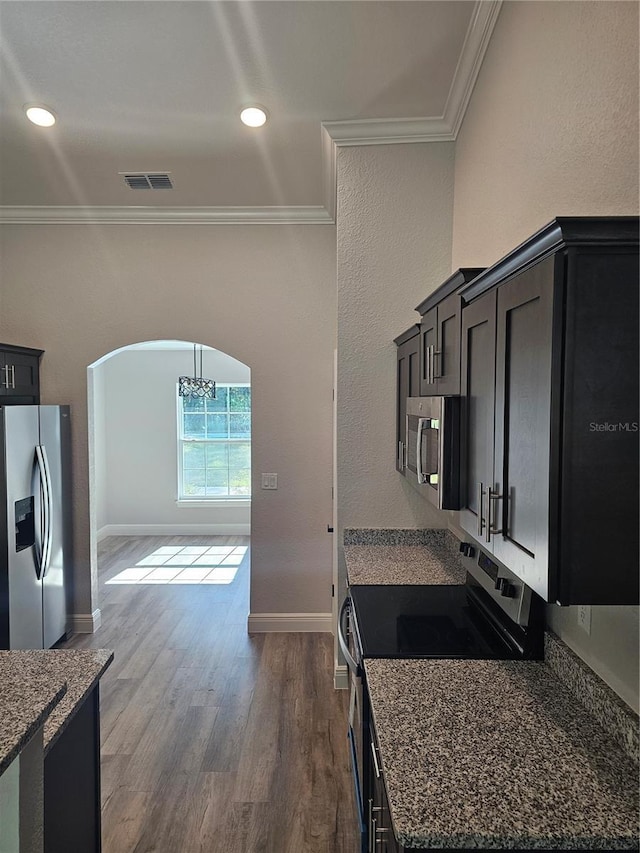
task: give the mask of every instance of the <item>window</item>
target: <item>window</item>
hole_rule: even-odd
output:
[[[216,384],[216,400],[178,397],[178,427],[179,449],[178,500],[226,500],[249,499],[251,495],[251,387],[245,384]]]

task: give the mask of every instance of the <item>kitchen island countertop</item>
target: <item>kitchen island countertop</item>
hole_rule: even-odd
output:
[[[437,529],[412,530],[364,530],[353,529],[345,531],[344,550],[348,585],[369,585],[380,584],[387,585],[424,584],[456,585],[465,583],[466,571],[462,564],[458,548],[459,542],[450,531]]]
[[[29,650],[25,651],[0,651],[0,774],[4,771],[26,744],[38,728],[44,724],[44,756],[66,727],[84,700],[96,684],[113,659],[113,653],[108,650]]]
[[[364,663],[394,829],[400,843],[409,848],[638,849],[638,767],[608,735],[544,662],[465,660],[400,660],[368,659]]]

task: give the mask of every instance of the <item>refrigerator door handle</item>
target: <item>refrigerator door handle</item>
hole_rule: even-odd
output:
[[[51,561],[53,538],[53,502],[52,481],[46,445],[42,445],[44,468],[46,476],[46,517],[45,521],[46,529],[45,559],[43,561],[43,567],[42,576],[45,577],[50,567]]]
[[[36,533],[37,533],[35,546],[36,564],[36,573],[39,581],[42,579],[42,573],[46,532],[44,529],[44,504],[45,500],[44,487],[45,473],[41,447],[36,444],[35,451],[35,468],[37,471],[41,506],[39,522],[36,526]]]
[[[39,578],[43,578],[46,574],[49,565],[51,553],[51,484],[49,467],[46,453],[46,449],[42,444],[36,447],[36,455],[40,479],[41,501],[42,507],[41,530],[42,539],[41,544],[40,567]]]

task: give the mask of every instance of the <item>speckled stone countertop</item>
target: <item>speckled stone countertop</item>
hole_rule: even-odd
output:
[[[415,584],[464,584],[466,571],[462,565],[458,548],[458,540],[447,530],[426,529],[416,530],[345,530],[344,549],[348,583],[354,585],[388,584],[392,585]]]
[[[25,745],[36,730],[44,723],[44,749],[45,755],[66,727],[83,701],[96,684],[113,659],[113,653],[107,650],[31,650],[27,651],[0,651],[0,773],[4,771]]]
[[[608,735],[544,662],[461,660],[401,660],[369,659],[364,662],[393,822],[398,841],[406,847],[537,849],[637,849],[639,828],[638,767]]]

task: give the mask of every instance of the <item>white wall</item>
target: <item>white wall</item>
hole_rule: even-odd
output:
[[[102,394],[95,397],[95,405],[101,413],[105,426],[103,434],[96,436],[96,457],[105,459],[101,482],[98,476],[95,485],[97,518],[102,519],[97,528],[106,534],[167,533],[213,533],[222,534],[249,533],[250,507],[247,500],[232,507],[213,503],[204,508],[177,503],[177,376],[193,374],[193,349],[165,349],[131,348],[117,352],[94,368],[94,374],[101,378]],[[220,382],[251,383],[251,372],[248,366],[214,348],[203,351],[203,374]]]
[[[509,2],[503,3],[456,145],[454,222],[453,229],[453,267],[491,265],[556,216],[638,214],[638,2]]]
[[[456,146],[453,240],[453,267],[490,265],[557,215],[634,215],[638,213],[638,3],[621,2],[506,2],[502,8]],[[577,626],[577,608],[547,607],[549,625],[630,705],[638,710],[638,606],[593,607],[591,636]],[[629,563],[637,570],[637,554],[631,554]]]
[[[337,244],[338,282],[338,383],[337,394],[339,542],[343,527],[447,527],[447,518],[424,501],[394,469],[395,448],[396,348],[392,340],[420,318],[413,309],[450,274],[454,152],[453,143],[434,143],[344,148],[339,150]]]
[[[92,383],[91,398],[93,402],[89,401],[89,435],[93,437],[93,441],[89,440],[89,446],[93,451],[93,471],[92,475],[93,489],[92,496],[96,527],[98,531],[102,530],[108,522],[107,513],[107,496],[108,474],[109,470],[106,456],[107,446],[106,401],[105,383],[106,363],[102,363],[92,371],[88,379]]]
[[[167,339],[198,341],[232,355],[252,368],[253,442],[252,559],[251,612],[330,613],[331,543],[325,529],[331,518],[332,374],[335,339],[335,229],[331,226],[135,226],[9,225],[0,227],[2,266],[3,315],[0,319],[0,340],[43,348],[42,401],[72,403],[75,542],[75,613],[91,613],[96,601],[95,573],[91,573],[88,507],[87,366],[116,349],[139,341]],[[278,472],[278,491],[259,490],[260,472]]]

